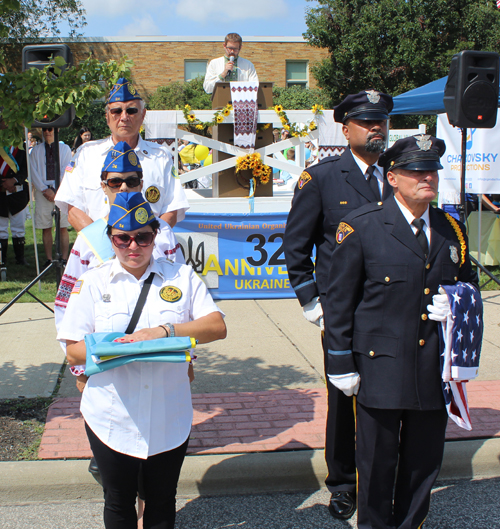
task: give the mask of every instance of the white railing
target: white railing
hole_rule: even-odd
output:
[[[263,163],[274,168],[287,171],[291,174],[300,175],[305,167],[305,143],[319,137],[317,129],[308,134],[308,136],[291,138],[256,149],[252,152],[260,153]],[[232,157],[188,172],[180,176],[182,184],[201,178],[235,166],[237,157],[246,155],[249,151],[235,146],[180,129],[176,125],[175,150],[175,166],[178,167],[178,156],[177,143],[178,139],[186,140],[226,154],[232,155]],[[286,110],[290,122],[306,124],[313,120],[314,114],[309,110]],[[258,112],[258,124],[270,123],[273,128],[282,128],[281,121],[274,110],[264,110]],[[274,158],[273,154],[290,147],[295,147],[295,164]],[[212,121],[215,112],[211,110],[191,110],[201,122]],[[148,132],[148,114],[157,123],[161,118],[160,113],[169,111],[147,111],[145,121],[146,139],[154,138]],[[176,111],[177,125],[188,124],[182,111]],[[233,114],[224,119],[224,124],[234,124]],[[157,125],[154,139],[161,137],[161,127],[159,134]],[[163,138],[171,138],[171,132],[166,134]],[[169,129],[171,130],[171,121]]]

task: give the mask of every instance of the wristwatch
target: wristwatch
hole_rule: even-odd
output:
[[[168,329],[169,335],[167,336],[171,337],[175,337],[175,332],[174,325],[170,323],[166,323],[162,325],[163,327]]]

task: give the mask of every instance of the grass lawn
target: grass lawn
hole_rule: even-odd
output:
[[[27,285],[37,276],[35,262],[35,253],[33,241],[32,219],[26,221],[26,236],[25,257],[30,266],[24,266],[15,264],[15,258],[11,240],[9,240],[9,244],[7,260],[7,279],[4,283],[0,281],[0,303],[7,303],[12,299]],[[41,291],[40,293],[38,283],[31,288],[31,292],[40,299],[45,302],[53,302],[56,294],[56,275],[54,269],[41,279]],[[39,266],[43,266],[46,260],[42,242],[42,230],[36,230],[36,236],[39,262]],[[24,294],[17,302],[34,302],[33,298],[28,294]],[[77,234],[74,229],[69,227],[70,245],[75,241]]]

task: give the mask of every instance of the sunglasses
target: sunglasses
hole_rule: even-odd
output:
[[[47,128],[43,128],[43,132],[44,131],[52,132],[53,130],[53,128],[51,127]]]
[[[121,115],[124,110],[128,115],[133,115],[138,113],[139,109],[135,107],[132,107],[124,108],[122,108],[118,107],[109,109],[110,113],[116,116]]]
[[[140,232],[136,236],[132,236],[125,234],[111,235],[111,239],[114,245],[119,249],[125,249],[129,247],[133,240],[139,247],[146,247],[150,246],[153,242],[156,233],[150,232]]]
[[[109,180],[103,180],[103,183],[112,189],[117,189],[121,187],[124,183],[130,188],[134,188],[139,186],[141,182],[141,178],[137,176],[129,176],[123,179],[118,177],[107,179]]]

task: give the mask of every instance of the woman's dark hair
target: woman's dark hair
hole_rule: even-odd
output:
[[[90,140],[94,139],[93,138],[91,130],[87,127],[86,128],[85,126],[80,129],[79,133],[75,139],[74,141],[72,149],[74,153],[83,143],[83,141],[81,137],[85,132],[90,132],[91,136]]]
[[[152,222],[147,226],[151,226],[152,230],[156,235],[160,230],[160,224],[157,218]],[[108,224],[106,230],[106,234],[109,236],[107,237],[111,236],[113,226],[112,226]]]

